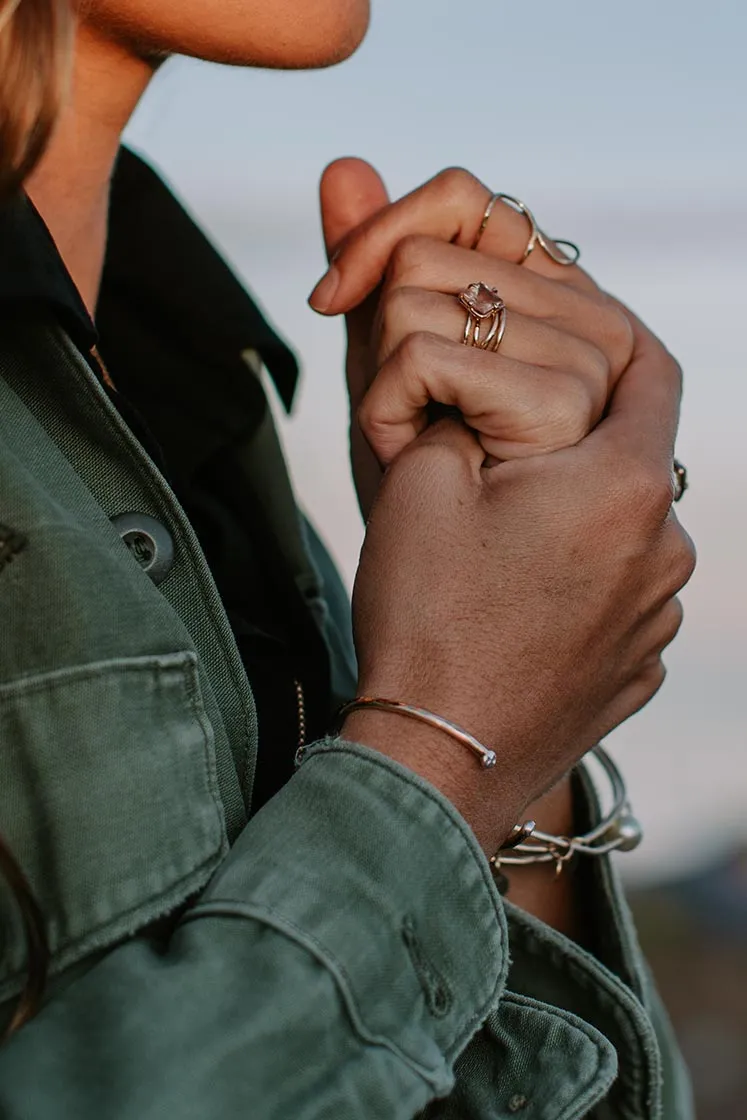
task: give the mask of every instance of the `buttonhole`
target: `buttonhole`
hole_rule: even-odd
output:
[[[404,918],[402,929],[402,936],[415,972],[422,988],[429,1013],[435,1018],[444,1018],[449,1012],[453,1003],[453,995],[448,985],[427,956],[416,932],[414,920],[409,915]]]
[[[27,537],[21,533],[4,524],[0,523],[0,572],[25,548],[27,542]]]

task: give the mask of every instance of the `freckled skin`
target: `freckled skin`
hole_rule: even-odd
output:
[[[183,54],[221,63],[291,69],[329,66],[348,57],[362,41],[368,27],[370,12],[370,0],[79,0],[79,17],[85,23],[136,50],[142,57],[151,59],[171,54]]]

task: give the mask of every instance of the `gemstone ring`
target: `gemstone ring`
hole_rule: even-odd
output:
[[[503,338],[506,329],[507,311],[505,303],[497,290],[488,286],[481,282],[474,282],[456,297],[467,313],[467,317],[462,342],[468,346],[476,346],[481,349],[496,352]],[[483,334],[483,323],[487,323],[487,331]]]

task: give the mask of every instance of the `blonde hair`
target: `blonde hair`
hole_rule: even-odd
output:
[[[72,21],[68,0],[0,0],[0,201],[19,189],[40,158],[52,132],[67,84],[70,37]],[[34,1015],[42,999],[49,962],[49,950],[43,916],[21,867],[0,834],[0,882],[4,881],[15,899],[23,928],[27,954],[27,973],[21,994],[13,1015],[0,1034],[0,1044]]]
[[[0,0],[0,199],[18,189],[38,161],[52,132],[67,83],[71,18],[68,0]]]

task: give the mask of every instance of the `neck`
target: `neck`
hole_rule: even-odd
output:
[[[25,186],[27,191],[49,228],[64,261],[91,315],[95,313],[106,247],[110,183],[122,133],[152,75],[152,67],[137,56],[85,26],[80,26],[76,36],[71,92],[47,151]]]

